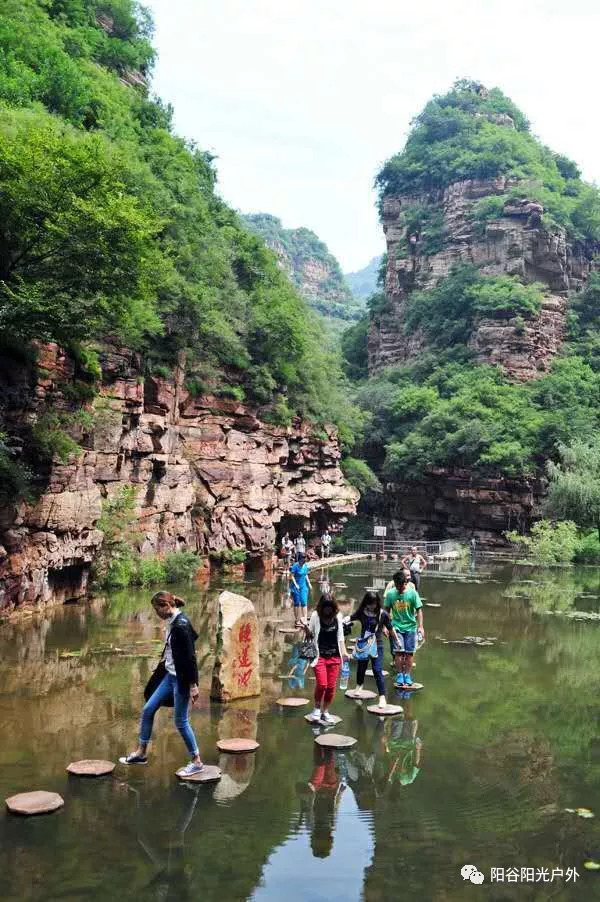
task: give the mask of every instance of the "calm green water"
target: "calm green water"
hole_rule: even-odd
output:
[[[281,585],[248,585],[243,589],[257,604],[263,638],[264,693],[260,700],[223,708],[208,701],[218,584],[205,591],[180,589],[189,598],[189,613],[201,636],[197,647],[203,673],[203,703],[192,717],[205,761],[221,764],[226,774],[220,784],[190,788],[177,782],[172,772],[185,761],[184,747],[166,711],[159,714],[151,765],[142,769],[118,767],[114,777],[98,781],[67,778],[65,764],[83,757],[116,757],[133,748],[143,686],[159,648],[160,626],[148,607],[149,593],[117,595],[85,605],[58,608],[25,623],[0,625],[0,797],[33,788],[56,790],[66,799],[65,809],[51,817],[22,820],[0,814],[0,898],[5,902],[36,900],[253,900],[257,902],[386,901],[408,895],[415,900],[600,899],[600,876],[582,869],[589,855],[600,856],[600,733],[598,723],[600,624],[543,613],[550,609],[599,610],[600,574],[594,570],[551,573],[479,568],[473,574],[433,574],[423,579],[422,595],[441,607],[425,607],[426,645],[418,652],[415,676],[426,688],[404,701],[404,720],[382,722],[339,693],[332,709],[344,717],[340,730],[360,740],[355,749],[323,760],[316,756],[312,731],[301,715],[309,709],[281,713],[273,703],[281,693],[312,695],[313,682],[292,690],[278,675],[289,672],[293,636],[278,631],[292,620]],[[367,585],[384,585],[394,565],[359,563],[331,570],[331,580],[348,584],[339,594],[356,599]],[[489,883],[491,868],[578,868],[578,881]],[[256,735],[261,745],[257,755],[220,759],[214,743],[220,736]],[[492,647],[466,647],[442,644],[466,635],[498,638]],[[486,878],[483,887],[462,882],[460,867],[475,864]],[[562,810],[583,806],[597,812],[598,819],[581,819]]]

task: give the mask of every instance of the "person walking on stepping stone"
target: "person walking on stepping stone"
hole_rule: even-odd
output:
[[[423,623],[422,603],[418,593],[411,581],[409,571],[405,569],[395,573],[393,577],[394,588],[387,592],[384,598],[384,608],[389,611],[394,631],[392,638],[392,652],[398,673],[394,685],[398,688],[409,688],[412,684],[411,672],[414,653],[417,645],[417,637],[421,642],[425,635]]]
[[[410,574],[410,578],[418,591],[420,587],[420,580],[422,571],[427,567],[427,561],[418,551],[416,546],[411,546],[410,553],[403,557],[402,562],[403,567],[407,567]]]
[[[311,663],[315,673],[316,684],[314,696],[315,706],[311,716],[312,721],[329,725],[336,722],[328,712],[335,695],[338,677],[342,661],[350,659],[345,644],[343,624],[343,618],[333,597],[328,594],[323,594],[307,625],[303,624],[307,638],[312,638],[319,655]]]
[[[197,742],[188,718],[189,703],[195,704],[199,698],[197,660],[194,646],[198,636],[187,617],[180,609],[185,604],[184,600],[168,592],[162,591],[153,596],[151,602],[155,612],[161,620],[166,621],[166,640],[161,660],[146,688],[146,693],[151,692],[142,711],[138,746],[134,752],[119,759],[120,763],[130,765],[147,763],[147,746],[151,739],[154,717],[160,706],[173,706],[175,724],[191,756],[191,762],[177,771],[178,777],[185,777],[200,773],[203,769]]]
[[[377,656],[357,661],[357,691],[362,691],[367,668],[371,664],[379,695],[379,706],[385,707],[387,704],[385,694],[385,684],[383,674],[383,634],[385,629],[389,635],[393,636],[394,630],[389,613],[382,608],[381,599],[377,592],[367,591],[364,596],[357,610],[347,619],[351,622],[358,621],[361,626],[361,638],[367,638],[374,635],[376,639]],[[398,636],[394,640],[398,645]]]
[[[307,613],[309,592],[312,587],[308,576],[309,570],[304,558],[304,554],[299,554],[297,561],[290,567],[290,581],[291,579],[290,593],[293,603],[295,618],[295,625],[298,626],[307,621]]]

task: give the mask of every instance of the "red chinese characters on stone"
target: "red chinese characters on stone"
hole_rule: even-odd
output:
[[[238,639],[240,648],[238,652],[236,674],[238,687],[247,689],[253,670],[249,654],[249,648],[252,636],[252,624],[246,623],[239,628]]]

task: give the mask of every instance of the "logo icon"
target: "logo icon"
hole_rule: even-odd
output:
[[[464,865],[461,869],[461,875],[464,881],[468,879],[475,884],[480,884],[484,882],[484,877],[483,873],[479,871],[475,866],[471,865]]]

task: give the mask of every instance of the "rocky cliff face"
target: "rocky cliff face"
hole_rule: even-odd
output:
[[[506,201],[497,218],[481,222],[474,217],[474,205],[482,199],[504,194],[519,183],[501,176],[494,180],[457,182],[438,194],[417,197],[389,196],[384,198],[382,216],[388,254],[385,291],[387,299],[386,309],[373,321],[369,336],[369,367],[371,372],[393,363],[397,364],[415,357],[424,348],[420,334],[404,335],[402,324],[407,293],[415,288],[428,289],[449,273],[453,263],[471,263],[489,275],[518,275],[524,282],[541,282],[548,290],[539,316],[525,323],[515,318],[503,321],[480,319],[469,341],[478,362],[498,364],[511,379],[528,380],[547,370],[552,359],[559,351],[564,336],[567,292],[580,289],[585,282],[599,248],[595,242],[569,244],[563,231],[550,233],[542,225],[543,206],[526,199]],[[427,254],[426,238],[416,235],[412,244],[404,222],[404,214],[417,205],[442,210],[443,248]]]
[[[264,213],[242,216],[245,226],[251,231],[260,236],[277,257],[281,267],[310,306],[322,315],[334,320],[345,322],[358,319],[363,309],[363,304],[352,292],[345,280],[338,262],[318,236],[307,228],[285,229],[277,217]]]
[[[0,608],[27,602],[69,599],[85,593],[90,566],[104,538],[96,526],[104,500],[127,485],[135,486],[138,521],[137,547],[141,554],[188,550],[202,553],[244,547],[253,558],[271,557],[277,524],[284,518],[318,526],[335,523],[355,511],[359,493],[345,483],[339,466],[340,450],[333,429],[316,436],[310,426],[297,420],[290,429],[261,423],[250,409],[237,402],[212,396],[190,397],[183,385],[184,370],[176,372],[173,380],[141,377],[139,358],[126,351],[112,349],[102,354],[103,385],[93,409],[93,426],[81,433],[82,454],[67,464],[53,463],[38,498],[0,509]],[[63,389],[72,376],[73,364],[57,346],[43,347],[38,367],[43,374],[28,393],[23,386],[4,393],[9,400],[3,418],[10,427],[35,420],[47,408],[69,407]]]
[[[533,520],[540,516],[544,485],[541,479],[511,479],[500,477],[487,478],[475,475],[466,470],[434,470],[423,479],[400,484],[388,483],[383,494],[377,501],[377,509],[372,511],[365,507],[365,512],[374,514],[392,525],[392,534],[402,537],[427,539],[454,538],[463,541],[471,535],[476,536],[481,548],[504,548],[506,544],[503,533],[508,530],[527,531]]]

